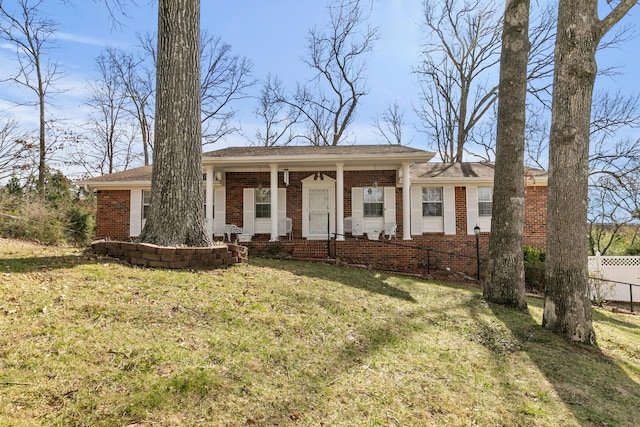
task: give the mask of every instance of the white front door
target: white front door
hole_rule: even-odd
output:
[[[329,237],[334,237],[331,233],[335,233],[335,180],[329,176],[323,175],[320,179],[314,174],[302,180],[302,237],[309,239],[320,239],[325,240]]]
[[[309,189],[309,233],[310,237],[328,236],[329,228],[329,189]]]

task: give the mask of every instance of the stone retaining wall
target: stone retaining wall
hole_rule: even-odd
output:
[[[226,267],[248,261],[248,247],[232,244],[220,246],[204,247],[167,247],[144,243],[112,241],[101,240],[91,243],[92,250],[97,254],[114,257],[134,265],[157,268],[182,269],[193,268],[202,269]]]

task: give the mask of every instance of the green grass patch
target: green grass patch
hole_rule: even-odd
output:
[[[124,426],[226,425],[373,426],[464,426],[473,425],[526,426],[635,426],[640,419],[640,318],[596,309],[593,319],[600,347],[594,348],[573,344],[541,328],[542,301],[531,298],[528,313],[487,304],[477,288],[313,263],[257,259],[225,270],[186,272],[135,268],[107,259],[96,259],[71,248],[51,248],[0,240],[0,426]]]

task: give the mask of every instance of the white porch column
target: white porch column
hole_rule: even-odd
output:
[[[337,163],[336,166],[336,240],[341,241],[345,241],[344,234],[344,163]]]
[[[277,164],[270,164],[270,182],[271,204],[271,236],[270,241],[278,241],[278,175]]]
[[[206,180],[205,203],[205,210],[207,233],[209,237],[213,237],[214,219],[214,213],[213,209],[214,201],[214,189],[213,185],[214,177],[214,170],[213,166],[206,166]]]
[[[403,203],[403,240],[411,240],[411,202],[410,197],[411,197],[410,164],[406,162],[402,164],[403,195],[402,193]]]

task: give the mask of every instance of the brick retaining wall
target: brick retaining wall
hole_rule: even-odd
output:
[[[397,240],[380,240],[380,241],[349,237],[344,241],[332,241],[328,250],[326,240],[283,240],[276,242],[270,242],[265,238],[246,243],[253,256],[260,256],[295,259],[336,260],[340,263],[363,265],[371,269],[417,274],[427,274],[427,262],[430,270],[437,270],[457,272],[475,278],[477,274],[476,244],[474,235],[458,235],[429,234],[421,236],[414,236],[411,241]],[[479,239],[481,266],[481,274],[483,277],[486,263],[489,233],[482,233]]]
[[[248,261],[248,249],[243,246],[232,244],[208,247],[166,247],[143,243],[139,243],[101,240],[93,242],[90,247],[96,254],[114,257],[134,265],[159,268],[182,269],[193,268],[202,269],[226,267]]]

